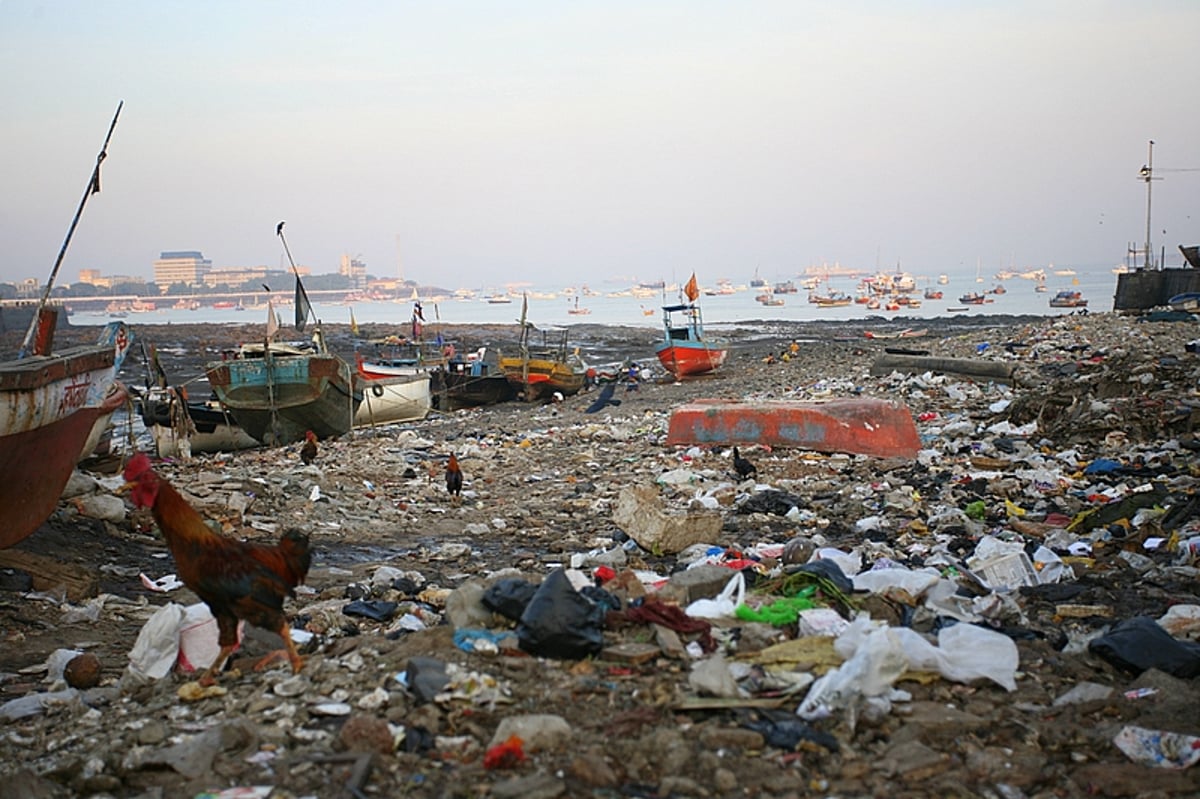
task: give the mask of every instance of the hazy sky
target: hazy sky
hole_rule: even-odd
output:
[[[786,277],[822,261],[867,270],[898,265],[917,274],[1033,265],[1113,266],[1146,237],[1146,190],[1136,176],[1154,139],[1153,244],[1178,265],[1178,244],[1200,244],[1199,1],[1179,0],[800,2],[606,1],[590,2],[127,2],[0,0],[0,93],[6,118],[0,129],[0,281],[48,276],[118,101],[126,101],[102,174],[104,191],[90,200],[58,280],[74,282],[81,267],[148,277],[161,250],[201,250],[217,267],[282,264],[275,224],[284,219],[293,257],[317,272],[335,271],[341,254],[359,256],[373,273],[446,286],[484,288],[522,280],[553,287],[617,276],[670,280],[697,271],[702,280]]]

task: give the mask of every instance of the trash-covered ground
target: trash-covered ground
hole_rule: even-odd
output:
[[[730,331],[737,351],[719,375],[675,384],[655,369],[634,391],[619,384],[612,403],[591,413],[598,391],[544,406],[496,405],[322,442],[315,464],[302,466],[297,447],[155,464],[203,515],[231,535],[271,543],[289,526],[309,532],[317,554],[305,586],[287,606],[307,661],[300,673],[249,668],[279,642],[249,626],[232,667],[207,691],[174,665],[206,650],[205,625],[183,620],[194,594],[169,585],[174,565],[147,512],[111,502],[117,475],[80,489],[39,532],[2,556],[44,559],[0,570],[0,768],[7,796],[919,797],[1197,796],[1200,752],[1200,585],[1194,423],[1200,364],[1187,345],[1198,336],[1195,321],[1153,322],[1099,314],[944,326],[919,339],[866,341],[854,325],[779,325]],[[729,447],[663,446],[672,408],[707,397],[758,400],[884,397],[905,404],[916,421],[922,446],[913,459],[740,446],[757,475],[742,480]],[[929,372],[869,374],[883,347],[899,343],[911,354],[1013,364],[1013,385]],[[442,477],[451,452],[466,475],[462,499],[449,498]],[[600,331],[611,360],[620,360],[621,330]],[[651,335],[638,332],[631,356],[647,362]],[[71,594],[44,584],[63,572]]]

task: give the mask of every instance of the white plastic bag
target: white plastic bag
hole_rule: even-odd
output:
[[[155,679],[161,679],[169,673],[178,656],[179,646],[179,630],[185,616],[184,607],[176,603],[168,603],[155,612],[147,621],[141,630],[129,656],[130,661],[129,670],[139,676]]]
[[[690,617],[713,619],[734,618],[735,610],[737,606],[744,603],[745,593],[745,584],[744,575],[738,570],[727,583],[721,594],[714,598],[705,598],[696,600],[686,607],[685,613]]]

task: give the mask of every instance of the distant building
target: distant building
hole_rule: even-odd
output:
[[[343,254],[340,259],[339,274],[349,278],[351,287],[355,289],[362,289],[366,287],[367,273],[365,263],[357,259]]]
[[[103,276],[100,270],[94,269],[82,269],[79,273],[79,282],[102,288],[111,288],[116,285],[124,285],[135,284],[142,285],[146,283],[145,278],[137,276],[117,275]]]
[[[163,251],[153,265],[155,282],[162,290],[173,284],[180,283],[195,285],[205,282],[205,277],[212,269],[212,262],[203,258],[202,252],[196,251]]]
[[[36,278],[26,278],[16,283],[15,287],[18,298],[36,298],[40,296],[41,292],[40,281]]]

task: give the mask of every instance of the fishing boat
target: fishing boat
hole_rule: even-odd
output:
[[[355,385],[349,364],[326,349],[319,329],[311,343],[291,344],[269,341],[245,344],[224,352],[222,360],[208,364],[205,375],[221,403],[228,408],[239,425],[254,439],[267,445],[282,445],[302,441],[310,429],[321,439],[345,434],[353,427],[354,414],[362,400],[361,387]]]
[[[924,292],[924,298],[927,300],[942,300],[944,295],[943,291],[929,288],[926,288]]]
[[[445,411],[468,407],[474,407],[505,402],[515,398],[515,389],[503,372],[496,368],[486,359],[487,347],[482,347],[465,358],[458,357],[452,358],[442,367],[431,372],[431,387],[433,407]]]
[[[531,347],[530,337],[537,328],[527,321],[527,296],[523,296],[522,310],[520,319],[519,354],[515,356],[500,355],[498,362],[499,367],[518,395],[529,402],[547,399],[557,393],[564,397],[574,395],[582,389],[585,378],[586,366],[576,352],[569,351],[567,340],[568,330],[542,330],[542,346],[536,350]],[[556,341],[550,338],[551,333],[555,334]]]
[[[355,390],[361,393],[362,399],[355,413],[353,423],[358,427],[422,420],[427,416],[431,407],[431,373],[426,371],[409,374],[386,377],[368,377],[356,372],[355,381]]]
[[[90,196],[99,191],[100,168],[121,110],[119,105],[81,200],[17,356],[0,362],[0,549],[13,546],[33,533],[49,518],[95,430],[106,427],[106,420],[126,401],[127,393],[116,377],[133,335],[122,321],[107,324],[95,344],[76,346],[53,352],[53,341],[58,319],[58,309],[49,303],[49,296],[82,212]]]
[[[700,308],[696,303],[699,294],[694,273],[686,285],[680,303],[663,307],[664,340],[656,346],[656,355],[665,369],[677,378],[709,373],[721,367],[728,357],[728,347],[724,342],[706,337]]]
[[[1050,307],[1063,308],[1082,308],[1087,306],[1088,301],[1082,297],[1081,292],[1069,290],[1063,290],[1056,293],[1049,301]]]
[[[987,300],[986,296],[977,292],[970,292],[959,297],[959,302],[964,305],[981,305],[988,301]]]
[[[356,411],[362,400],[362,389],[356,382],[350,365],[327,348],[319,318],[310,341],[291,344],[273,341],[278,325],[273,306],[269,303],[267,332],[263,342],[245,344],[222,353],[222,360],[207,365],[206,373],[209,383],[223,405],[230,410],[238,424],[254,439],[267,445],[282,445],[302,441],[309,429],[321,439],[345,434],[352,428]],[[313,311],[287,246],[282,222],[276,227],[295,274],[295,328],[303,332]]]
[[[173,387],[152,387],[137,398],[139,412],[146,430],[152,435],[158,457],[186,457],[196,453],[232,452],[260,446],[260,442],[246,433],[214,395],[207,400],[190,400],[185,393]]]
[[[579,304],[579,296],[576,294],[575,299],[574,306],[568,308],[568,314],[573,315],[587,315],[591,313],[591,309],[586,307],[581,307]]]

